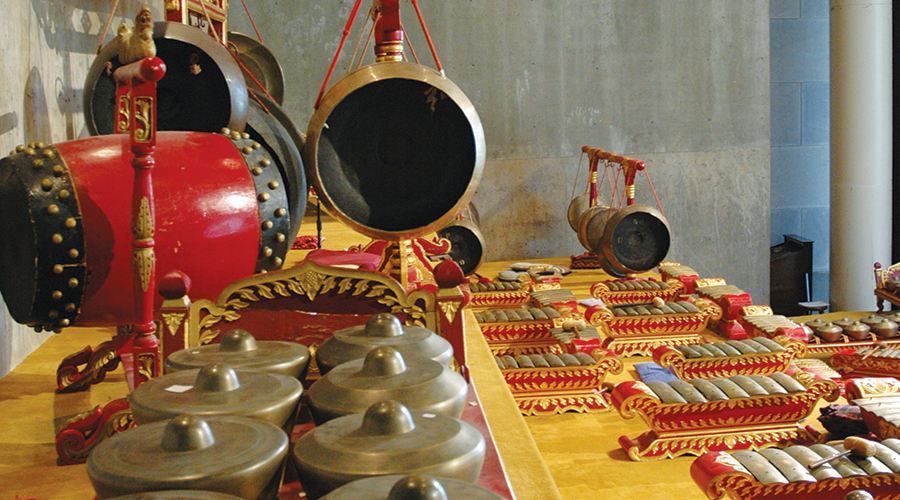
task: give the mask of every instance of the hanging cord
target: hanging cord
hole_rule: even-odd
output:
[[[416,12],[421,25],[427,42],[432,53],[437,68],[441,75],[445,77],[445,73],[439,59],[431,37],[430,35],[418,4],[418,0],[410,0]]]
[[[348,65],[347,70],[347,74],[349,74],[353,68],[352,60],[353,62],[359,53],[359,46],[362,41],[366,26],[370,18],[374,21],[368,35],[357,65],[357,69],[361,66],[364,55],[367,50],[368,45],[381,14],[373,7],[370,8],[356,44],[351,59],[351,64]]]
[[[357,64],[356,69],[359,69],[362,65],[364,58],[365,53],[368,51],[369,43],[373,38],[374,30],[381,16],[380,12],[376,12],[375,17],[373,20],[373,23],[370,29],[363,48],[362,52],[360,53],[360,57]]]
[[[248,74],[252,80],[263,92],[267,97],[273,101],[277,101],[268,91],[265,87],[252,73],[240,60],[238,53],[239,51],[236,45],[229,41],[227,47],[229,53],[241,68],[247,76]],[[256,100],[262,104],[260,100],[257,97]]]
[[[645,174],[650,188],[653,194],[658,207],[664,218],[665,214],[658,196],[654,186],[649,176],[649,172],[645,169],[644,170]]]
[[[256,93],[248,89],[248,93],[263,109],[267,115],[270,115],[271,113],[267,106],[263,102],[256,94]]]
[[[97,54],[101,52],[103,46],[103,42],[107,34],[109,27],[114,16],[115,11],[117,7],[119,0],[114,0],[114,2],[100,38],[100,41],[98,45]]]
[[[337,65],[339,58],[360,8],[362,0],[356,0],[344,28],[340,42],[314,104],[314,110],[318,108],[332,76]],[[424,19],[418,4],[418,0],[411,0],[422,28],[425,37],[434,58],[437,69],[442,76],[446,76]],[[410,49],[414,53],[412,46],[408,41],[408,37],[404,36],[406,42]],[[400,27],[405,35],[406,31],[401,25]],[[372,29],[374,30],[378,22],[375,22]],[[365,47],[368,48],[368,37]],[[363,58],[360,55],[360,65]]]
[[[316,202],[316,213],[317,217],[316,221],[317,233],[317,248],[320,249],[322,248],[322,239],[323,241],[322,232],[323,227],[322,220],[321,207],[321,203],[319,198],[317,195]]]
[[[206,6],[206,2],[202,1],[200,3],[203,10],[204,16],[209,24],[210,29],[211,29],[216,40],[220,44],[222,44],[222,41],[217,31],[216,30],[210,15]]]
[[[613,206],[615,202],[616,196],[616,191],[613,187],[613,180],[610,176],[610,170],[613,169],[609,161],[604,161],[604,175],[606,184],[610,191],[610,201],[609,206]],[[618,175],[615,180],[617,187],[618,179]]]
[[[404,33],[404,39],[412,54],[414,61],[419,65],[419,60],[417,56],[411,41],[404,26],[402,22],[400,23],[401,29]],[[404,55],[404,59],[406,59],[405,54]]]
[[[314,109],[317,109],[320,103],[322,97],[325,91],[336,66],[341,52],[352,27],[354,20],[358,13],[362,0],[356,0],[353,8],[344,29],[342,33],[342,37],[332,62],[314,105]]]
[[[248,8],[246,4],[245,0],[241,0],[246,13],[260,43],[263,43],[260,33]]]

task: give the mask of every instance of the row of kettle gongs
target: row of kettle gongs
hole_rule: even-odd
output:
[[[372,470],[362,475],[342,472],[348,468],[357,468],[360,461],[360,435],[368,435],[383,450],[385,438],[394,441],[395,455],[388,462],[394,464],[393,472],[403,472],[400,463],[415,464],[416,470],[472,482],[477,479],[483,459],[484,440],[477,430],[458,420],[467,390],[463,378],[439,362],[413,355],[404,358],[398,351],[384,345],[372,349],[364,359],[344,363],[328,371],[309,391],[310,406],[319,426],[331,426],[317,435],[316,430],[304,436],[305,443],[293,447],[303,486],[316,498],[349,481],[385,471]],[[285,406],[277,400],[298,398],[296,379],[281,374],[286,370],[294,374],[303,372],[308,358],[300,345],[275,342],[256,342],[248,332],[235,331],[227,333],[219,345],[181,351],[170,356],[169,368],[190,368],[190,364],[225,360],[260,367],[266,357],[277,374],[270,375],[237,369],[248,388],[240,397],[234,370],[220,363],[209,364],[198,370],[178,371],[140,386],[131,399],[137,423],[176,417],[183,412],[215,413],[219,411],[208,406],[231,407],[223,411],[246,414],[267,420],[273,405]],[[385,341],[385,337],[372,334],[371,329],[387,333],[400,322],[389,315],[382,315],[363,327],[335,333],[341,341]],[[352,402],[341,410],[332,402],[342,398],[340,387],[351,388],[362,401]],[[334,439],[335,428],[344,428],[337,435],[352,435],[353,444],[340,451],[342,438]],[[296,388],[283,391],[284,381],[258,381],[267,378],[292,379]],[[382,397],[407,401],[412,411],[394,401],[369,404]],[[440,443],[439,458],[419,449],[424,441],[426,450],[434,450],[436,438]],[[254,406],[267,406],[264,410],[241,408],[237,401],[250,402]],[[349,418],[351,412],[367,408],[356,420]],[[98,479],[99,491],[113,491]],[[414,329],[408,337],[422,337],[420,329]],[[176,395],[165,395],[171,387],[179,388]],[[245,394],[261,391],[269,393],[260,397]],[[445,464],[448,453],[458,457]],[[170,476],[174,473],[170,467],[164,474]],[[442,393],[448,401],[437,401]],[[179,392],[192,384],[192,389]],[[421,344],[421,338],[412,342]]]

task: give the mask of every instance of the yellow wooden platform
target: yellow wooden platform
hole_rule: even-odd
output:
[[[705,496],[689,477],[689,468],[694,458],[688,457],[652,462],[631,462],[616,442],[620,435],[636,436],[648,429],[639,419],[623,420],[615,410],[598,413],[522,417],[517,411],[499,372],[474,321],[470,318],[466,327],[471,372],[516,496],[518,500],[557,498],[570,499],[624,498],[702,500]],[[50,339],[12,372],[0,380],[0,475],[0,499],[68,500],[93,498],[93,492],[83,465],[57,467],[54,440],[57,428],[75,414],[126,395],[127,388],[121,368],[109,374],[106,380],[85,392],[73,394],[56,394],[56,367],[64,357],[88,345],[94,346],[112,337],[114,329],[70,328]],[[342,249],[365,240],[334,222],[326,221],[323,248]],[[580,298],[589,297],[589,287],[603,276],[600,271],[577,270],[563,279],[563,287],[571,290]],[[613,382],[635,378],[633,364],[649,358],[626,358],[626,371],[606,378]],[[508,261],[483,265],[479,274],[492,277],[509,266]],[[291,265],[302,259],[306,252],[291,251],[286,264]],[[316,232],[314,218],[304,222],[301,234]],[[532,261],[568,265],[568,257]],[[833,313],[824,317],[843,317],[846,313]],[[810,419],[813,426],[822,429],[816,420]],[[869,313],[851,313],[856,318]]]

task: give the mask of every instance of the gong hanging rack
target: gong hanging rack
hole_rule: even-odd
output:
[[[399,0],[375,0],[367,15],[347,71],[349,73],[353,67],[353,61],[356,57],[362,37],[369,19],[372,19],[373,23],[362,52],[359,57],[356,67],[360,67],[370,39],[375,38],[375,44],[376,62],[405,60],[403,50],[404,42],[408,45],[415,61],[420,63],[411,44],[406,36],[406,30],[400,19]],[[354,4],[342,34],[340,42],[314,105],[314,109],[318,109],[319,105],[337,65],[340,56],[362,4],[362,0],[355,0]],[[426,40],[428,44],[437,69],[441,76],[446,76],[417,0],[411,0]]]
[[[657,194],[643,161],[584,145],[582,149],[582,159],[587,156],[589,163],[589,175],[584,192],[574,197],[569,204],[568,217],[569,224],[576,233],[580,244],[589,251],[586,255],[577,258],[580,265],[587,267],[601,267],[613,276],[623,277],[646,271],[657,265],[667,254],[670,242],[670,230]],[[657,208],[635,203],[635,181],[638,171],[643,171],[656,201]],[[601,204],[598,197],[605,183],[611,195],[608,204]],[[619,182],[624,176],[624,188],[620,195]],[[601,178],[600,165],[601,161],[604,167]]]
[[[635,203],[636,188],[635,183],[638,171],[644,172],[648,185],[654,196],[658,208],[664,216],[664,211],[649,174],[643,161],[607,151],[603,149],[584,145],[582,149],[582,160],[587,156],[589,163],[589,174],[583,195],[574,198],[582,197],[580,205],[582,211],[597,206],[600,193],[606,183],[610,193],[610,201],[608,205],[611,211],[621,209],[623,205],[629,206]],[[621,198],[618,194],[619,179],[623,177],[625,184]],[[599,169],[599,162],[603,162],[604,168],[601,180]],[[578,183],[577,177],[576,180],[574,191]]]

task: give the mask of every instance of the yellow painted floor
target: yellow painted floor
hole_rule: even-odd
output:
[[[112,337],[114,329],[70,328],[50,339],[11,373],[0,380],[0,495],[0,499],[34,499],[38,500],[91,499],[93,494],[83,465],[61,467],[56,465],[55,437],[57,428],[71,416],[126,395],[127,388],[121,368],[108,375],[106,380],[85,392],[73,394],[56,394],[56,368],[60,360],[87,345],[94,346]],[[526,461],[544,461],[561,498],[571,500],[606,498],[677,499],[689,500],[706,498],[687,473],[694,457],[640,463],[630,461],[616,442],[620,435],[636,436],[648,429],[638,420],[624,420],[613,410],[608,412],[525,417],[523,426],[517,415],[513,418],[520,427],[491,423],[493,433],[509,433],[505,445],[518,453],[506,454],[501,446],[502,458],[510,471],[516,471]],[[329,220],[325,225],[324,248],[341,249],[366,240]],[[587,297],[590,285],[601,278],[599,271],[576,271],[564,278],[563,287],[573,290],[579,298]],[[519,499],[555,497],[556,492],[547,485],[522,489],[516,492]],[[633,378],[632,365],[647,358],[626,358],[626,370],[622,375],[608,377],[609,382]],[[493,277],[510,263],[488,263],[479,270],[480,274]],[[485,407],[492,405],[492,388],[480,389]],[[300,261],[306,252],[293,251],[288,255],[287,266]],[[304,222],[301,234],[315,233],[315,221],[310,218]],[[568,258],[539,260],[568,266]],[[517,433],[519,428],[530,430],[530,435]],[[539,456],[528,451],[536,444]],[[810,424],[822,429],[813,417]],[[544,464],[530,464],[540,470]],[[521,450],[517,450],[517,441],[521,441]],[[549,491],[527,491],[537,488]],[[853,313],[861,317],[869,313]]]

